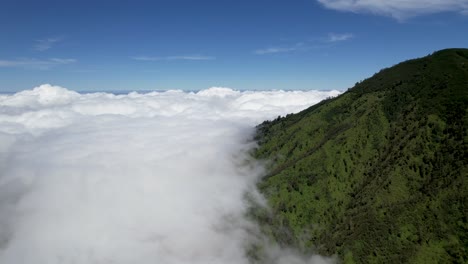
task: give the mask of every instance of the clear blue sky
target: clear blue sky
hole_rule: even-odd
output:
[[[367,1],[345,0],[211,0],[99,1],[42,1],[2,0],[0,7],[0,91],[17,91],[48,83],[76,90],[129,90],[180,89],[193,90],[219,86],[243,89],[345,89],[379,70],[406,59],[423,56],[439,49],[454,47],[468,47],[468,0],[371,0]]]

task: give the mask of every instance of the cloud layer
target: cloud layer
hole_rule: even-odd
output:
[[[105,93],[81,94],[59,87],[45,85],[12,95],[0,95],[0,263],[46,263],[50,264],[87,263],[165,263],[169,264],[190,263],[249,263],[244,251],[250,242],[261,239],[255,235],[256,226],[243,217],[247,206],[244,200],[245,192],[255,194],[255,182],[262,171],[262,166],[249,159],[247,153],[254,146],[250,140],[254,125],[266,119],[298,111],[339,92],[307,91],[240,92],[225,88],[213,88],[194,93],[178,91],[156,92],[141,94],[116,95]],[[324,263],[328,261],[316,256],[298,256],[284,249],[269,247],[266,253],[273,263]]]
[[[468,10],[468,0],[316,0],[327,8],[342,11],[361,13],[371,13],[380,15],[391,16],[399,20],[403,20],[414,16],[444,12],[453,12],[467,14]]]

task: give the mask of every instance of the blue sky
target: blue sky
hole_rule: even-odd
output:
[[[236,89],[345,89],[383,68],[407,59],[424,56],[438,49],[457,47],[468,47],[468,0],[268,0],[239,0],[87,1],[39,1],[3,0],[0,6],[0,92],[29,89],[44,83],[49,83],[80,91],[178,89],[195,90],[218,86],[230,87]]]

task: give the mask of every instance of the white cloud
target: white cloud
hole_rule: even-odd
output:
[[[254,54],[261,55],[269,54],[284,53],[293,52],[305,49],[304,45],[305,44],[301,42],[289,47],[270,47],[262,49],[255,50],[254,53]]]
[[[252,53],[259,55],[264,55],[281,53],[300,52],[305,52],[309,51],[313,49],[317,49],[329,47],[331,43],[345,41],[354,38],[354,34],[350,33],[337,34],[335,33],[329,33],[328,36],[324,37],[311,39],[307,41],[301,42],[295,44],[290,46],[276,47],[270,47],[262,49],[257,49]]]
[[[244,250],[249,242],[263,240],[256,235],[256,226],[244,218],[247,206],[243,198],[246,192],[254,192],[256,180],[263,170],[261,165],[249,159],[247,153],[254,145],[250,140],[255,125],[263,120],[303,109],[327,97],[337,95],[337,91],[300,91],[240,92],[225,88],[213,88],[196,93],[179,91],[153,92],[146,94],[115,95],[106,93],[80,94],[56,86],[44,85],[37,88],[12,95],[0,95],[0,263],[76,264],[85,263],[172,263],[208,263],[239,264],[248,263]],[[274,246],[266,249],[270,263],[324,263],[328,260],[314,256],[304,257]]]
[[[415,16],[435,13],[446,12],[467,13],[468,9],[468,0],[316,0],[327,8],[342,11],[361,13],[371,13],[379,15],[391,16],[399,20],[403,20]]]
[[[354,36],[353,34],[349,33],[339,34],[333,33],[329,33],[328,37],[326,41],[329,42],[339,42],[348,40],[353,38]]]
[[[184,60],[194,61],[207,60],[214,60],[217,58],[210,56],[193,55],[189,55],[187,56],[175,56],[159,57],[139,56],[131,57],[132,59],[142,61],[165,61]]]
[[[166,58],[169,60],[214,60],[215,58],[216,57],[208,56],[193,55],[191,56],[172,56]]]
[[[271,48],[260,49],[255,51],[254,53],[260,55],[268,54],[281,53],[291,52],[297,50],[295,47],[287,48],[273,47],[269,47]]]
[[[26,59],[6,60],[0,60],[0,67],[15,67],[26,68],[46,70],[56,66],[74,63],[78,60],[74,59],[53,58],[49,59],[34,59],[24,58]]]
[[[36,44],[34,45],[34,49],[38,51],[45,51],[53,47],[54,44],[63,40],[63,37],[54,37],[56,38],[51,38],[36,40]]]

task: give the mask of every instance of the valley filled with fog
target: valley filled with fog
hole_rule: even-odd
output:
[[[262,164],[251,159],[247,153],[256,145],[252,138],[256,125],[266,120],[302,110],[328,97],[339,95],[340,91],[237,91],[226,88],[212,88],[196,92],[173,91],[123,94],[99,93],[82,94],[56,86],[44,85],[36,88],[9,95],[0,95],[0,263],[170,263],[249,263],[245,251],[250,243],[266,240],[259,235],[255,224],[244,218],[248,205],[245,200],[246,192],[262,201],[255,188],[255,184],[263,172]],[[315,256],[296,256],[287,250],[268,244],[266,253],[273,263],[322,263],[328,260]]]

